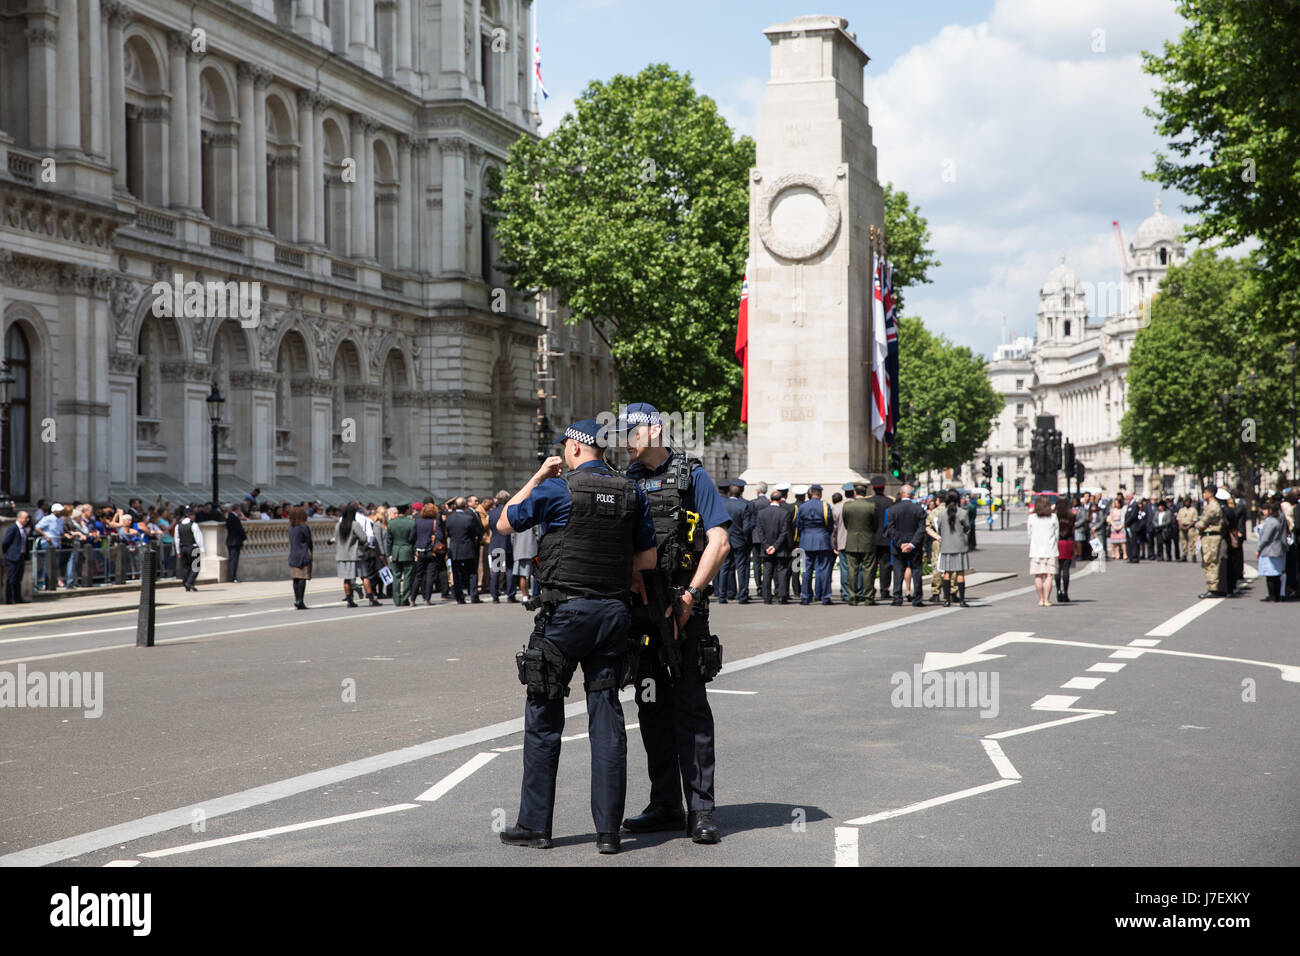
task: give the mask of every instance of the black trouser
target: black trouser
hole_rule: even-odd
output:
[[[889,544],[876,544],[876,563],[879,570],[880,584],[880,593],[882,600],[890,595],[892,569],[890,549]],[[876,583],[874,574],[872,580],[866,582],[866,600],[875,600],[876,594]]]
[[[229,580],[237,580],[237,571],[242,545],[236,545],[232,546],[228,545],[228,558]]]
[[[1166,534],[1161,534],[1158,540],[1157,557],[1158,560],[1173,561],[1174,540],[1173,536]]]
[[[910,599],[913,603],[922,600],[922,572],[923,552],[921,548],[914,548],[909,552],[905,554],[897,550],[892,550],[894,580],[892,595],[894,600],[903,600],[904,570],[909,567],[912,569],[911,595]]]
[[[788,592],[789,583],[791,558],[787,555],[783,556],[769,555],[764,554],[762,562],[762,572],[760,586],[762,600],[767,603],[775,599],[785,600]],[[775,593],[772,587],[775,582]]]
[[[1264,577],[1266,584],[1268,597],[1274,601],[1281,601],[1283,576],[1278,575]]]
[[[581,661],[585,683],[616,677],[630,624],[630,613],[626,603],[615,599],[572,599],[557,605],[543,632],[569,660],[566,677],[571,680],[577,665]],[[586,693],[591,760],[591,810],[597,833],[619,833],[623,816],[626,790],[626,734],[618,687]],[[529,695],[526,701],[522,788],[518,824],[524,828],[551,834],[565,705],[565,699],[540,699]]]
[[[185,587],[189,588],[194,586],[199,572],[198,559],[191,558],[189,549],[182,548],[178,555],[178,566],[177,575],[184,583]]]
[[[1168,538],[1172,542],[1173,560],[1181,560],[1182,556],[1181,552],[1180,537],[1179,531],[1175,525]]]
[[[1142,556],[1140,549],[1141,542],[1136,533],[1131,528],[1125,529],[1126,541],[1126,554],[1128,563],[1139,563]]]
[[[709,634],[707,603],[705,598],[688,619],[680,645],[685,674],[677,684],[672,683],[666,669],[657,659],[657,646],[653,645],[642,654],[656,654],[653,665],[642,665],[642,675],[634,689],[638,706],[641,736],[647,753],[647,765],[651,783],[650,804],[675,810],[681,807],[684,790],[687,811],[713,810],[714,806],[715,745],[713,716],[707,700],[706,683],[688,676],[691,670],[699,671],[689,663],[698,660],[700,636]]]
[[[434,589],[438,571],[443,565],[443,558],[434,556],[431,552],[417,552],[415,566],[412,596],[412,604],[417,597],[422,597],[426,602],[430,601]]]
[[[478,561],[477,556],[465,559],[452,559],[453,587],[455,598],[459,602],[464,604],[466,592],[472,601],[478,601],[477,570]]]
[[[489,551],[490,594],[495,601],[504,592],[507,597],[513,597],[511,570],[513,566],[512,549],[497,549]],[[503,570],[498,572],[490,569],[492,557],[497,554],[501,554],[504,564]]]
[[[21,584],[25,563],[27,559],[25,554],[16,561],[9,562],[5,596],[6,603],[17,603],[22,599]]]
[[[1055,590],[1059,594],[1068,592],[1070,573],[1073,561],[1073,559],[1058,559],[1058,570],[1054,576]]]
[[[295,604],[303,604],[305,597],[305,591],[307,580],[300,578],[293,578],[292,582]]]

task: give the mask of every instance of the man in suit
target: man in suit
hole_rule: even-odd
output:
[[[756,512],[755,504],[742,498],[744,481],[738,478],[732,480],[727,498],[722,502],[731,519],[728,529],[728,537],[731,550],[719,575],[723,586],[720,590],[715,586],[721,604],[730,599],[737,599],[740,604],[749,603],[749,565],[751,544],[755,526]]]
[[[1144,501],[1135,496],[1126,507],[1124,521],[1125,529],[1127,562],[1136,564],[1140,562],[1139,543],[1142,539],[1138,538],[1140,527],[1145,518]]]
[[[758,537],[758,548],[762,557],[762,569],[760,591],[764,604],[771,605],[777,598],[781,604],[789,604],[788,583],[790,572],[790,553],[792,549],[794,533],[792,511],[784,505],[784,491],[776,490],[771,493],[770,503],[761,506],[757,511],[755,524]],[[772,587],[775,579],[775,592]]]
[[[873,476],[871,502],[875,506],[877,525],[875,544],[875,560],[873,564],[873,575],[866,580],[866,600],[869,605],[875,604],[876,584],[874,569],[878,567],[880,578],[880,592],[882,600],[889,596],[891,581],[891,568],[890,543],[887,534],[887,522],[888,510],[895,500],[883,494],[886,483],[884,476]]]
[[[21,584],[23,572],[28,555],[27,547],[29,516],[27,511],[18,511],[15,522],[6,532],[2,543],[3,551],[8,570],[5,594],[6,604],[27,603],[21,595]]]
[[[836,526],[835,545],[838,557],[837,562],[841,581],[840,591],[842,603],[849,604],[853,593],[857,588],[857,580],[850,580],[847,561],[846,544],[846,531],[842,519],[843,506],[854,497],[854,486],[850,481],[842,484],[843,500],[838,500],[838,495],[833,497],[832,512]]]
[[[752,502],[755,510],[755,520],[753,529],[751,533],[751,558],[753,578],[756,592],[758,590],[762,572],[763,562],[763,552],[759,545],[759,532],[756,519],[760,510],[769,504],[768,487],[765,482],[759,482],[756,488],[757,493]]]
[[[901,606],[903,602],[903,584],[904,570],[909,567],[912,572],[912,590],[911,603],[917,607],[923,607],[921,574],[926,512],[912,499],[913,489],[911,485],[903,485],[898,499],[889,509],[887,523],[887,536],[890,541],[891,559],[893,563],[893,606]]]
[[[490,533],[488,552],[490,584],[489,588],[493,603],[499,603],[501,588],[505,589],[508,603],[515,603],[514,589],[511,585],[511,571],[514,559],[511,534],[503,534],[496,526],[510,496],[502,490],[496,497],[494,507],[488,512],[488,525]],[[499,572],[493,569],[492,561],[505,570]]]
[[[874,502],[868,497],[866,483],[858,482],[853,488],[854,496],[844,500],[841,513],[843,545],[840,553],[847,560],[847,578],[852,584],[849,604],[855,606],[862,604],[875,605],[874,592],[874,581],[876,570],[876,541],[880,523]],[[867,581],[872,582],[870,597],[865,585]]]
[[[237,574],[239,559],[243,544],[246,538],[246,532],[243,526],[242,516],[237,505],[231,504],[228,508],[225,518],[226,532],[226,544],[228,556],[229,579],[233,584],[238,582]]]
[[[454,511],[447,516],[445,524],[448,545],[452,566],[454,595],[458,604],[466,603],[465,592],[469,594],[471,603],[481,603],[478,593],[477,569],[481,542],[483,535],[483,524],[477,512],[468,510],[466,497],[457,497],[454,504]]]
[[[822,486],[814,484],[808,488],[809,498],[799,506],[796,517],[796,527],[799,533],[799,543],[806,556],[800,604],[808,605],[814,596],[813,576],[815,572],[816,580],[815,597],[824,605],[831,605],[830,584],[834,547],[835,526],[829,505],[822,501]]]
[[[410,505],[404,503],[397,506],[397,516],[388,521],[388,553],[394,577],[393,584],[394,606],[412,606],[412,586],[415,557],[415,521],[410,515]]]

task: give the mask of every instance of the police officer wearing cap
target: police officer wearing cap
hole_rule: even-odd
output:
[[[623,826],[631,832],[682,830],[697,843],[714,844],[719,838],[714,816],[714,723],[704,687],[721,668],[721,646],[709,631],[707,586],[730,551],[727,528],[731,519],[711,478],[698,460],[667,447],[660,413],[646,402],[628,405],[618,424],[631,460],[627,475],[637,481],[649,500],[659,544],[658,565],[650,572],[653,593],[666,581],[676,599],[666,610],[671,626],[663,629],[641,656],[635,690],[651,785],[649,804],[641,814],[624,820]],[[660,645],[666,634],[675,636],[679,664],[674,674]],[[683,790],[687,809],[683,814]]]
[[[830,581],[834,547],[835,523],[829,506],[822,501],[822,485],[813,483],[808,490],[811,497],[798,506],[796,521],[800,546],[804,552],[804,571],[800,605],[808,605],[814,596],[813,583],[814,571],[816,576],[815,597],[824,605],[831,605]]]
[[[756,520],[756,508],[754,502],[742,498],[745,483],[741,478],[731,479],[728,497],[722,501],[731,520],[728,532],[730,551],[717,580],[722,584],[721,590],[715,582],[720,604],[734,598],[741,604],[749,603],[750,548]]]
[[[600,427],[588,418],[565,430],[563,459],[571,471],[561,478],[561,458],[549,457],[525,486],[510,499],[496,523],[502,535],[538,526],[543,530],[539,546],[540,609],[530,646],[517,657],[521,682],[527,685],[522,790],[517,824],[501,833],[502,843],[549,849],[567,687],[579,662],[583,667],[591,753],[591,803],[600,854],[617,853],[626,791],[626,731],[618,695],[629,648],[629,602],[634,569],[652,569],[656,559],[656,538],[645,496],[633,481],[611,469],[602,458]]]

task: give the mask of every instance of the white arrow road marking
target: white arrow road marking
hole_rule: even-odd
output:
[[[126,868],[138,866],[141,861],[137,859],[132,860],[114,860],[104,864],[104,868]]]
[[[1146,633],[1148,637],[1166,637],[1171,636],[1186,625],[1222,602],[1224,598],[1215,598],[1201,600],[1175,615]]]
[[[984,738],[981,742],[987,754],[1003,779],[1008,780],[1020,780],[1021,776],[1006,756],[1001,747],[995,740]]]
[[[922,673],[936,670],[957,669],[971,664],[1006,656],[1001,654],[989,654],[984,651],[1030,637],[1034,632],[1009,631],[996,636],[963,652],[952,653],[944,652],[926,652],[922,664]]]
[[[1019,783],[1020,779],[1001,779],[997,781],[912,804],[904,807],[846,821],[848,826],[862,826],[917,812],[951,802]]]
[[[466,779],[499,755],[496,751],[479,753],[417,797],[416,800],[424,802],[435,801],[455,787],[459,783]]]
[[[395,805],[263,830],[155,851],[146,852],[138,855],[144,858],[158,858],[257,839],[263,839],[278,835],[391,813],[418,807],[417,803],[404,803]]]
[[[1094,711],[1089,711],[1072,716],[988,735],[984,740],[999,740],[1052,727],[1090,719],[1114,712]]]

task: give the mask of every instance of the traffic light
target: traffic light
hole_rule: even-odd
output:
[[[1063,452],[1063,470],[1067,478],[1075,476],[1075,447],[1072,442],[1068,441],[1064,443]]]
[[[1076,459],[1074,466],[1074,476],[1076,483],[1080,484],[1084,481],[1085,475],[1085,468],[1084,464]]]
[[[890,460],[891,474],[894,479],[902,480],[902,464],[901,453],[896,449],[891,449],[890,456]]]
[[[997,467],[997,478],[998,482],[1004,482],[1004,464],[999,463]]]
[[[987,480],[991,480],[992,476],[991,458],[987,456],[982,459],[982,471],[983,477]]]

